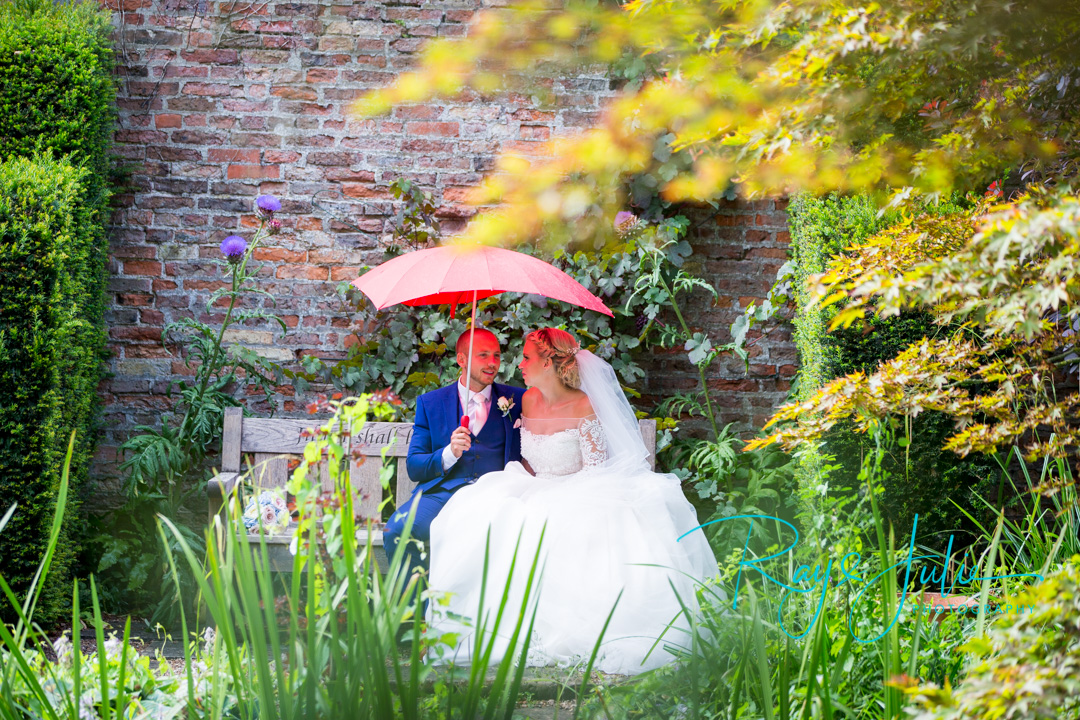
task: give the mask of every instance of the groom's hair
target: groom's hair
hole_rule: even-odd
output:
[[[474,333],[478,336],[488,336],[498,344],[498,337],[492,332],[482,328],[475,328],[477,329],[468,330],[462,333],[456,341],[455,349],[455,353],[467,353],[470,340],[470,336]]]

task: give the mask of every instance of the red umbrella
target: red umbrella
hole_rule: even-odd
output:
[[[507,291],[537,294],[613,316],[612,311],[599,299],[566,273],[532,256],[496,247],[477,245],[446,245],[405,254],[385,262],[351,283],[364,292],[379,310],[402,302],[407,305],[450,304],[452,316],[456,305],[467,301],[472,303],[472,324],[475,328],[476,301]],[[472,338],[471,334],[466,376],[471,378]]]
[[[398,303],[409,305],[450,304],[452,308],[458,303],[473,302],[507,291],[538,294],[613,316],[612,311],[599,299],[566,273],[539,259],[525,254],[490,246],[447,245],[404,254],[382,264],[352,282],[370,298],[377,308],[382,309]]]

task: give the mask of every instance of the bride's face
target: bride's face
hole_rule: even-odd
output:
[[[528,340],[524,345],[523,352],[523,360],[518,364],[525,385],[531,387],[543,382],[548,376],[554,374],[553,366],[550,360],[542,357],[535,343]]]

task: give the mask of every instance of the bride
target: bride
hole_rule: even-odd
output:
[[[701,529],[678,539],[699,524],[674,475],[651,473],[637,421],[610,365],[586,350],[565,331],[547,327],[527,335],[520,370],[528,389],[522,398],[521,463],[513,462],[455,494],[431,524],[431,571],[428,585],[443,601],[428,604],[428,635],[458,634],[457,648],[436,662],[471,663],[487,549],[488,565],[483,614],[487,631],[475,651],[485,652],[516,552],[517,559],[490,661],[495,663],[505,654],[525,593],[530,568],[539,546],[538,582],[530,592],[522,636],[536,610],[527,663],[531,665],[574,664],[587,661],[611,613],[594,668],[606,673],[637,674],[675,659],[665,646],[689,648],[688,624],[679,601],[696,612],[695,586],[717,574],[715,557]]]

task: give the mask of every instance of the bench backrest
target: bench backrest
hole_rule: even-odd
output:
[[[291,419],[243,418],[242,408],[230,407],[225,410],[222,446],[221,467],[222,473],[246,471],[250,466],[256,485],[264,489],[284,487],[290,474],[289,463],[290,456],[301,457],[309,439],[302,435],[303,431],[324,422],[316,419]],[[410,496],[416,484],[410,480],[406,466],[406,457],[413,429],[413,423],[367,422],[358,437],[353,437],[353,447],[362,457],[352,463],[351,481],[358,494],[358,517],[378,519],[378,508],[382,500],[382,489],[379,479],[383,447],[389,446],[387,457],[397,458],[396,502],[400,503]],[[652,419],[639,420],[639,427],[649,455],[650,468],[655,466],[656,421]],[[332,485],[325,470],[323,476],[324,489],[331,490]]]

